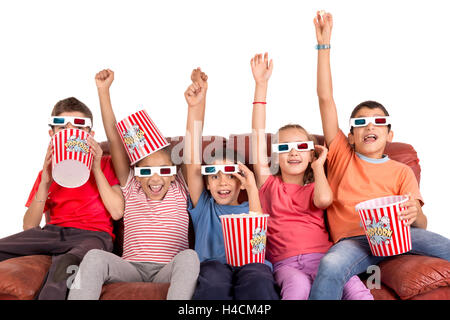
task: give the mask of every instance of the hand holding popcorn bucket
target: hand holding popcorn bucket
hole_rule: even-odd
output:
[[[69,188],[75,188],[84,185],[89,179],[93,158],[90,148],[87,142],[87,138],[90,134],[85,131],[77,129],[67,129],[57,132],[52,138],[53,151],[52,156],[52,175],[55,182],[64,187]]]
[[[389,196],[370,200],[359,203],[355,207],[358,212],[370,246],[373,256],[391,256],[406,253],[412,249],[410,231],[410,227],[406,224],[407,220],[399,220],[399,213],[404,210],[400,205],[408,200],[407,196],[399,195],[401,196]]]
[[[264,263],[265,259],[266,243],[267,223],[269,215],[267,214],[232,214],[220,216],[222,227],[227,263],[232,266],[238,267],[251,263]]]

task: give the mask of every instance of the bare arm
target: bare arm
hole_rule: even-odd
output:
[[[320,209],[325,209],[332,204],[333,200],[333,193],[329,185],[324,169],[324,164],[326,160],[327,153],[327,149],[323,146],[317,145],[316,149],[320,150],[319,157],[312,162],[311,166],[314,173],[314,178],[315,184],[313,200],[315,206]]]
[[[262,187],[270,175],[270,173],[267,156],[267,146],[265,130],[266,114],[266,105],[261,103],[253,104],[252,121],[252,155],[255,162],[254,167],[256,182],[258,189]],[[260,54],[251,59],[251,63],[252,73],[255,80],[255,85],[254,102],[266,102],[266,98],[268,85],[268,81],[271,75],[273,68],[273,63],[271,59],[269,63],[267,52],[264,57]]]
[[[186,178],[190,196],[194,207],[196,206],[201,195],[205,187],[203,181],[201,172],[202,154],[202,135],[205,110],[207,86],[207,76],[198,78],[194,73],[199,73],[201,69],[195,69],[191,77],[193,82],[188,88],[185,93],[185,97],[188,104],[188,110],[185,140],[185,149],[183,154],[184,158]]]
[[[111,186],[105,176],[101,168],[101,160],[103,152],[101,148],[95,140],[91,136],[88,139],[88,144],[90,145],[94,158],[93,162],[92,169],[100,196],[105,207],[111,216],[114,220],[118,220],[122,218],[124,213],[125,205],[124,197],[120,188],[119,185]]]
[[[108,69],[100,71],[95,77],[100,103],[102,118],[104,127],[110,146],[110,152],[116,175],[120,182],[121,186],[125,186],[130,170],[130,163],[119,134],[116,128],[116,119],[112,108],[109,89],[114,79],[114,72]]]
[[[249,211],[262,214],[263,213],[261,204],[259,196],[259,192],[258,188],[256,184],[255,177],[252,171],[247,167],[243,164],[239,162],[238,165],[242,175],[238,173],[233,173],[234,177],[240,180],[241,184],[241,187],[245,189],[247,193],[248,197]]]
[[[31,203],[25,214],[23,218],[23,229],[25,230],[33,228],[39,226],[43,215],[46,201],[48,197],[48,191],[53,181],[52,176],[51,170],[52,154],[52,146],[53,145],[49,144],[45,158],[41,177],[41,181],[38,187],[35,197]]]
[[[320,49],[318,53],[317,80],[317,91],[324,135],[326,143],[329,146],[336,136],[339,130],[337,111],[333,96],[332,80],[330,62],[330,49]],[[318,12],[314,20],[316,32],[317,41],[319,45],[330,44],[331,33],[333,22],[331,14],[327,13],[321,17]]]

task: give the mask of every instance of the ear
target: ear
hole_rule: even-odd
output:
[[[392,142],[394,134],[392,130],[390,130],[388,134],[387,140],[388,142]]]
[[[95,132],[91,130],[89,133],[93,138],[95,136]]]
[[[174,182],[176,178],[176,175],[174,175],[170,177],[170,182]]]
[[[348,141],[350,145],[354,145],[354,137],[352,133],[349,133],[348,136]]]
[[[54,129],[49,129],[49,131],[48,132],[50,137],[53,137],[54,133],[55,134],[53,130]]]

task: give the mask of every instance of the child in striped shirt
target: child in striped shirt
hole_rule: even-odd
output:
[[[150,176],[136,176],[127,155],[116,127],[116,121],[110,101],[109,88],[114,78],[114,73],[110,70],[103,70],[96,75],[96,80],[105,130],[109,141],[113,164],[125,199],[123,256],[119,257],[113,254],[99,250],[90,250],[83,260],[74,282],[77,287],[70,290],[69,299],[99,299],[103,284],[115,282],[170,282],[167,299],[187,300],[191,298],[194,291],[199,271],[199,260],[195,251],[188,249],[188,240],[189,218],[187,210],[188,193],[181,173],[169,175],[155,173]],[[167,146],[150,154],[136,163],[136,167],[173,167],[170,153]]]

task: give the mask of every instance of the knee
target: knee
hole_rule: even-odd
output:
[[[80,269],[84,269],[95,270],[101,268],[104,264],[102,263],[105,252],[105,251],[98,249],[91,249],[91,250],[87,252],[82,261],[80,265]]]
[[[188,249],[179,253],[175,256],[173,261],[174,265],[174,267],[179,267],[190,272],[191,273],[195,273],[198,275],[200,267],[200,262],[197,254],[194,250],[190,249]]]
[[[174,259],[177,261],[181,261],[185,264],[194,265],[192,266],[197,266],[200,264],[199,260],[198,255],[194,250],[190,249],[187,249],[177,254]]]
[[[331,276],[338,274],[341,274],[343,262],[341,261],[341,257],[339,254],[333,253],[328,253],[321,259],[318,271],[318,273],[322,275],[322,276],[326,275]]]

